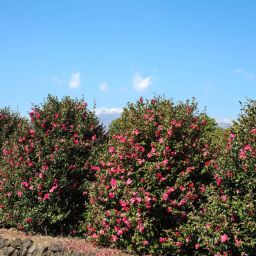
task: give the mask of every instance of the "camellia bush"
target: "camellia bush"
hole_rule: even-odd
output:
[[[9,139],[13,134],[17,128],[20,122],[25,122],[25,119],[23,119],[16,113],[10,110],[10,108],[3,108],[1,109],[0,110],[0,149],[1,149],[5,141]]]
[[[89,200],[84,223],[82,227],[88,237],[103,245],[111,245],[137,252],[141,254],[150,253],[154,255],[169,254],[182,255],[190,243],[190,236],[184,237],[182,227],[186,225],[189,213],[206,201],[205,194],[206,186],[214,179],[208,167],[218,154],[218,150],[211,148],[211,134],[217,128],[215,123],[208,124],[209,118],[205,113],[199,113],[195,100],[176,104],[172,101],[161,97],[155,97],[154,99],[145,101],[141,98],[136,104],[130,103],[124,110],[120,118],[113,122],[109,131],[109,142],[102,150],[98,159],[91,168],[95,173],[97,180],[91,186],[89,190]]]
[[[84,210],[84,202],[87,194],[84,190],[84,184],[94,179],[93,172],[90,167],[90,162],[97,154],[97,147],[103,143],[105,137],[103,129],[98,120],[93,112],[87,109],[87,104],[82,100],[76,100],[66,97],[61,100],[52,96],[48,96],[47,100],[41,105],[35,105],[30,114],[31,123],[20,123],[17,127],[15,134],[12,139],[5,143],[3,147],[3,160],[0,164],[0,219],[1,223],[7,226],[12,226],[21,229],[52,233],[68,232],[75,233],[76,226],[81,217],[81,214]]]
[[[256,101],[250,100],[243,106],[241,114],[237,121],[233,123],[229,135],[225,148],[216,162],[211,164],[213,171],[215,182],[206,188],[207,202],[193,212],[190,213],[188,219],[187,232],[191,237],[191,247],[196,255],[255,255],[256,249],[256,152]]]

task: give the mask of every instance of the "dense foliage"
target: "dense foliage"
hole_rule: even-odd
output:
[[[20,118],[20,116],[16,113],[10,110],[10,108],[6,108],[8,107],[0,109],[0,150],[2,147],[4,142],[10,138],[14,133],[17,128],[18,124],[23,121],[24,123],[25,121],[25,119]]]
[[[90,111],[83,99],[79,100],[65,97],[61,100],[49,95],[47,99],[42,105],[35,105],[30,113],[30,121],[13,112],[8,108],[0,109],[0,224],[29,231],[56,233],[82,234],[101,245],[127,249],[142,255],[146,254],[157,255],[255,255],[256,248],[256,101],[248,100],[242,108],[242,112],[231,128],[225,130],[218,128],[215,121],[197,109],[197,104],[194,100],[176,103],[163,97],[156,97],[151,100],[140,99],[135,103],[129,103],[120,117],[111,123],[107,136],[94,113]]]
[[[216,129],[216,125],[212,121],[209,126],[206,120],[210,120],[206,114],[197,112],[197,105],[194,101],[175,104],[170,100],[158,97],[146,102],[142,98],[135,104],[129,104],[124,110],[120,118],[112,123],[109,133],[109,141],[93,167],[96,172],[97,181],[90,187],[88,209],[86,213],[84,228],[89,236],[102,244],[108,245],[110,244],[142,253],[164,254],[183,253],[190,237],[184,239],[182,235],[182,227],[187,223],[187,216],[194,208],[199,207],[205,200],[205,188],[213,178],[207,167],[217,155],[216,149],[212,150],[210,133]]]
[[[35,106],[30,113],[30,124],[23,122],[18,125],[14,137],[4,144],[3,149],[3,159],[0,164],[0,222],[7,225],[29,230],[55,232],[64,232],[73,230],[80,219],[81,214],[84,210],[84,202],[86,193],[83,189],[85,183],[94,179],[93,173],[90,168],[90,160],[97,151],[96,147],[101,143],[104,138],[103,128],[99,123],[94,113],[87,109],[87,104],[82,100],[73,100],[66,96],[60,101],[55,97],[49,95],[44,104]]]
[[[256,171],[256,101],[250,100],[245,105],[240,116],[230,129],[229,137],[225,148],[215,164],[212,165],[215,181],[207,189],[207,197],[208,201],[198,209],[191,213],[189,217],[188,228],[187,232],[191,234],[194,241],[198,241],[196,247],[198,256],[204,254],[209,255],[255,255],[256,249]]]

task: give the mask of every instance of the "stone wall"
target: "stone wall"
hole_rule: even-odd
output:
[[[46,256],[81,256],[82,254],[78,252],[70,251],[68,251],[64,248],[58,243],[54,243],[50,244],[47,246],[45,245],[35,244],[31,239],[27,238],[23,239],[23,240],[19,238],[11,239],[7,239],[0,236],[0,256],[6,255],[9,256],[41,256],[39,255]]]

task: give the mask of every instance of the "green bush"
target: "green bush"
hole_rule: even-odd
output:
[[[12,111],[8,108],[7,107],[5,108],[0,109],[0,149],[2,149],[2,147],[5,141],[9,139],[15,131],[17,129],[18,125],[21,121],[25,121],[25,119],[22,119],[19,115],[19,114]]]
[[[200,255],[204,253],[207,255],[255,255],[256,249],[256,171],[256,101],[250,100],[243,106],[241,114],[237,121],[233,123],[225,148],[215,164],[212,164],[215,181],[212,185],[207,188],[207,193],[208,201],[189,215],[189,219],[186,233],[191,234],[191,248],[193,248],[195,254]]]
[[[86,196],[86,191],[83,190],[84,183],[94,180],[94,175],[90,168],[90,159],[95,157],[97,153],[97,148],[104,140],[104,134],[103,129],[94,113],[88,110],[87,105],[83,100],[74,100],[68,97],[63,98],[61,101],[52,96],[48,96],[44,104],[40,105],[34,107],[30,114],[31,124],[20,124],[13,138],[5,143],[3,150],[3,161],[1,162],[0,185],[0,200],[1,204],[0,215],[0,221],[6,225],[17,227],[21,229],[52,233],[57,232],[65,232],[69,231],[73,233],[84,209],[84,203]]]
[[[187,216],[195,207],[199,207],[205,200],[205,187],[213,178],[208,168],[212,161],[217,155],[217,150],[211,148],[211,133],[215,131],[217,125],[213,123],[207,124],[207,114],[198,112],[196,101],[175,104],[170,100],[161,97],[157,97],[149,101],[145,101],[141,98],[136,104],[130,103],[124,110],[120,118],[113,122],[110,127],[108,144],[103,149],[98,159],[92,167],[96,172],[97,181],[90,187],[88,208],[85,214],[85,221],[83,228],[89,237],[104,245],[111,245],[135,251],[141,254],[148,253],[159,255],[168,253],[177,255],[185,250],[187,243],[186,239],[181,235],[183,225],[187,223]]]

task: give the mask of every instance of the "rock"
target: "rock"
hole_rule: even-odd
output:
[[[46,246],[42,246],[38,247],[36,251],[38,254],[39,255],[46,255],[44,254],[48,251],[48,247]],[[37,255],[36,253],[35,255]]]
[[[17,239],[12,240],[10,246],[14,248],[21,248],[22,246],[22,240],[19,238],[15,238]]]
[[[33,245],[33,241],[31,239],[27,238],[25,239],[24,239],[22,243],[23,244],[23,248],[24,246],[27,250],[28,249]]]
[[[11,245],[11,241],[8,239],[4,239],[4,243],[5,247],[9,247]]]
[[[2,251],[4,255],[7,255],[8,256],[12,254],[15,250],[13,247],[4,247]]]
[[[28,249],[28,254],[31,254],[32,255],[37,248],[34,244]]]
[[[20,251],[20,255],[22,256],[26,256],[28,252],[28,249],[26,247],[22,247]]]
[[[62,249],[61,245],[57,243],[54,243],[49,246],[49,250],[53,252],[61,252],[62,250]]]
[[[1,238],[0,241],[0,249],[4,247],[5,247],[5,243],[4,239]]]
[[[19,250],[16,249],[11,255],[14,256],[20,256],[20,254]]]

